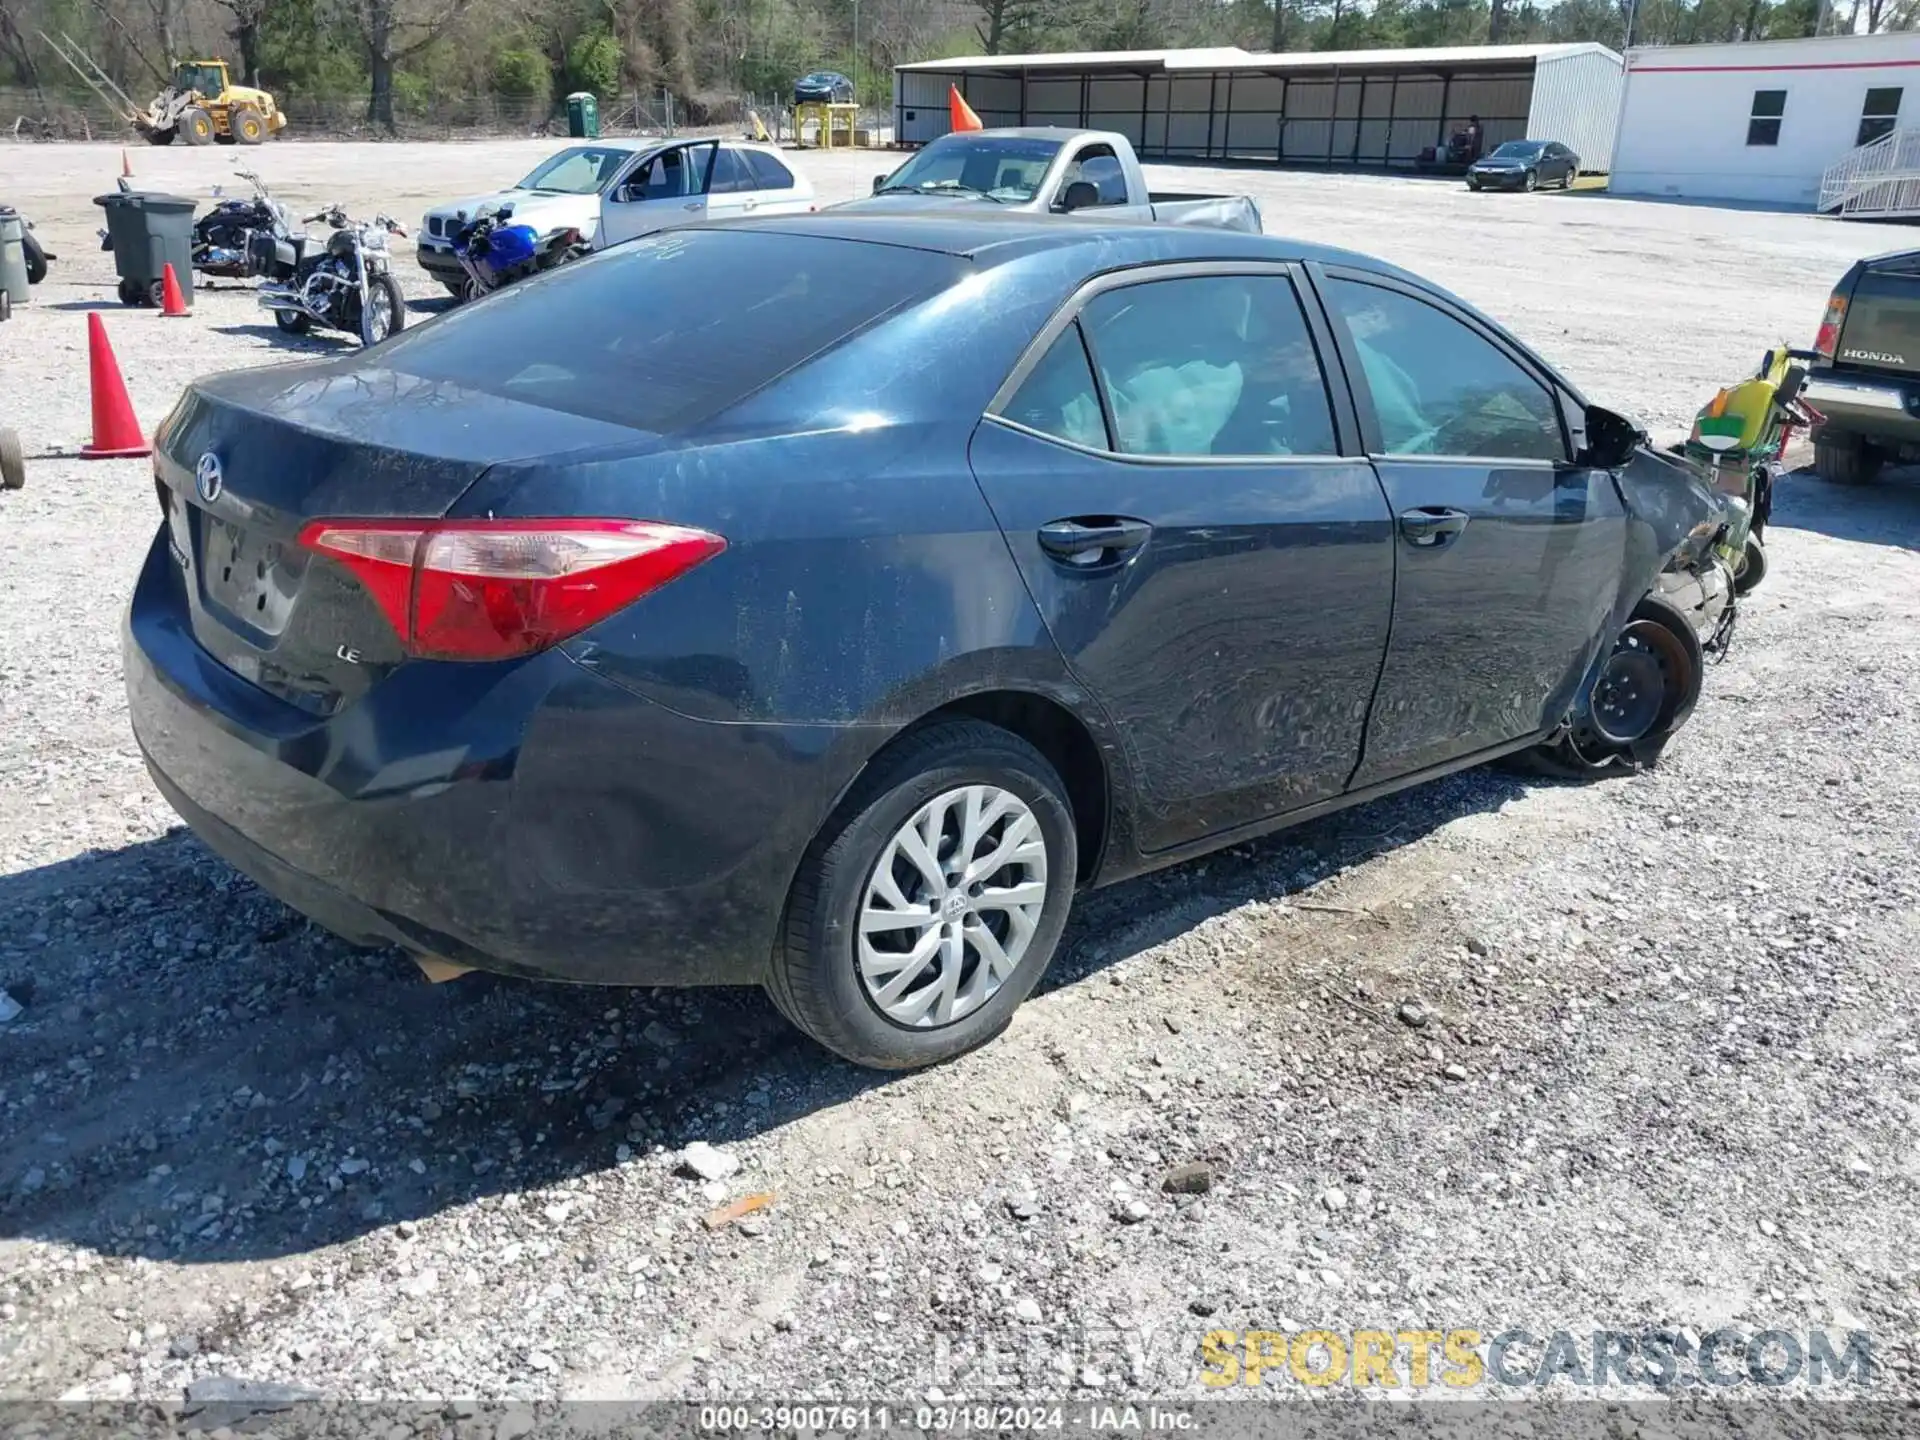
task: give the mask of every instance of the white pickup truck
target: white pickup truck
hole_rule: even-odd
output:
[[[1150,192],[1139,160],[1126,137],[1117,133],[1042,127],[954,132],[928,144],[892,173],[875,178],[872,196],[831,207],[836,210],[882,213],[950,206],[963,201],[984,202],[1022,212],[1210,226],[1260,234],[1263,225],[1255,201],[1245,196]]]
[[[655,230],[737,215],[803,212],[816,207],[812,185],[774,147],[735,140],[608,140],[572,145],[549,158],[512,188],[451,202],[427,212],[420,229],[417,260],[424,271],[458,295],[466,276],[453,251],[453,237],[483,208],[512,204],[514,220],[544,230],[574,228],[596,249]]]

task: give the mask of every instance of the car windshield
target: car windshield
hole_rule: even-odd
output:
[[[518,183],[514,188],[552,193],[583,195],[598,193],[631,155],[628,151],[591,146],[570,148],[548,159]]]
[[[1051,139],[950,135],[930,143],[884,182],[876,193],[907,191],[926,194],[963,193],[982,195],[1004,202],[1017,203],[1032,199],[1062,143]]]
[[[391,338],[378,352],[392,370],[660,434],[686,430],[719,413],[891,312],[931,296],[963,276],[967,263],[948,254],[888,245],[752,230],[674,230],[648,236],[501,290],[484,305],[465,307]]]
[[[1493,158],[1533,159],[1537,157],[1544,148],[1543,142],[1523,141],[1505,142],[1492,152]]]

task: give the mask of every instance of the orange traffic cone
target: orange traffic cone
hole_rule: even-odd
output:
[[[164,318],[187,318],[190,314],[182,293],[174,267],[168,261],[163,268],[163,300],[161,313]]]
[[[950,85],[950,129],[955,132],[966,131],[979,131],[984,129],[982,121],[960,93],[955,85]]]
[[[122,178],[131,178],[133,175],[127,150],[123,148],[122,155],[123,163]]]
[[[144,457],[153,453],[135,415],[100,315],[89,314],[89,359],[93,439],[80,453],[83,458],[95,459]]]

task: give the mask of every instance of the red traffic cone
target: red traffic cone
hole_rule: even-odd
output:
[[[981,119],[958,90],[956,85],[950,84],[950,129],[955,132],[972,131],[979,131],[984,128]]]
[[[131,178],[133,175],[127,150],[123,146],[122,157],[123,161],[122,178]]]
[[[93,438],[80,452],[82,458],[94,459],[143,457],[153,453],[135,415],[101,318],[96,314],[89,314],[89,359]]]
[[[163,299],[161,315],[168,318],[187,318],[190,313],[183,296],[174,267],[168,261],[163,268]]]

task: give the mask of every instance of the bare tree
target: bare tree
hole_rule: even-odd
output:
[[[367,59],[370,81],[368,120],[394,132],[393,83],[396,67],[432,46],[467,9],[472,0],[345,0],[344,12],[357,33]]]
[[[245,83],[258,86],[262,60],[261,33],[272,0],[213,0],[214,4],[230,16],[228,31],[239,53],[241,74]]]
[[[0,56],[22,81],[38,95],[42,93],[41,79],[16,14],[17,0],[0,0]]]

